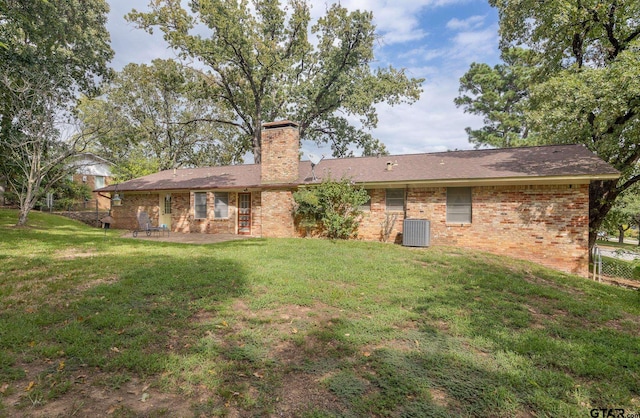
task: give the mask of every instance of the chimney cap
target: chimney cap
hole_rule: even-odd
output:
[[[283,120],[281,121],[277,121],[265,123],[262,124],[263,129],[273,129],[287,127],[292,127],[299,128],[299,123],[288,120]]]

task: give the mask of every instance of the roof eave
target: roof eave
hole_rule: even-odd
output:
[[[529,176],[507,177],[479,178],[440,179],[405,180],[383,181],[354,181],[355,183],[364,187],[394,187],[411,185],[444,187],[448,186],[453,187],[480,186],[537,185],[576,184],[587,184],[595,180],[615,180],[621,176],[617,173],[604,174],[551,176]],[[320,184],[321,180],[314,182],[265,184],[244,184],[236,185],[189,187],[178,188],[174,187],[148,188],[135,188],[131,189],[119,186],[117,190],[113,184],[93,191],[98,192],[151,192],[189,190],[222,190],[253,189],[251,190],[294,188],[301,186],[311,186]]]
[[[619,178],[620,174],[599,174],[601,175],[543,176],[484,178],[439,179],[421,180],[374,181],[369,181],[361,182],[355,181],[355,183],[364,187],[371,186],[384,186],[388,187],[408,185],[413,185],[441,187],[453,187],[457,186],[461,187],[472,186],[499,186],[522,185],[549,185],[572,184],[588,184],[592,181],[597,180],[614,180]],[[309,183],[310,185],[317,183]]]
[[[149,192],[173,192],[195,190],[238,190],[249,189],[253,190],[270,189],[283,189],[296,188],[301,184],[297,183],[275,183],[273,184],[243,184],[231,185],[207,186],[169,187],[147,188],[130,188],[118,186],[117,191],[115,186],[107,186],[103,188],[94,190],[94,192],[123,192],[134,193],[138,192],[142,193]]]

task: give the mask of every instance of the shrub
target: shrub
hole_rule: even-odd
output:
[[[329,178],[317,186],[295,192],[293,196],[296,204],[294,214],[297,224],[305,229],[308,233],[314,229],[332,239],[347,239],[357,237],[358,221],[362,213],[358,207],[368,201],[369,197],[365,189],[354,187],[350,181],[344,178],[338,182]]]

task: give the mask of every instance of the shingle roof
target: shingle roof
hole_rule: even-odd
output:
[[[313,184],[329,176],[335,179],[346,177],[357,183],[374,184],[412,182],[443,182],[509,180],[517,181],[538,180],[550,180],[562,178],[589,179],[618,178],[619,172],[582,145],[557,145],[547,146],[458,151],[390,156],[331,159],[324,159],[314,168],[316,179],[314,180],[310,161],[300,161],[298,184]],[[118,190],[126,191],[231,188],[260,188],[260,164],[168,170],[118,184]],[[99,190],[112,192],[116,187],[112,185]],[[388,163],[392,165],[391,170],[387,169]]]
[[[238,165],[180,169],[163,171],[131,180],[118,184],[118,191],[139,191],[154,190],[201,189],[247,187],[258,187],[260,183],[260,165],[253,164],[249,165]],[[98,190],[103,191],[115,191],[115,184]]]

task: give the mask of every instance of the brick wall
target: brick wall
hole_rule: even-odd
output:
[[[297,124],[289,121],[282,121],[264,124],[262,134],[261,167],[261,183],[266,184],[285,184],[298,182],[299,172],[299,129]],[[292,214],[293,204],[292,189],[265,189],[254,199],[260,199],[254,209],[254,222],[258,221],[261,225],[257,225],[254,234],[266,237],[291,237],[296,235]]]
[[[402,223],[404,219],[404,211],[396,211],[386,212],[386,194],[385,189],[369,189],[370,201],[370,210],[364,212],[363,218],[358,231],[358,237],[365,240],[376,240],[388,242],[401,242],[402,234]]]
[[[192,210],[191,207],[191,198],[190,193],[186,192],[182,193],[171,192],[171,228],[172,232],[190,233],[190,223],[191,219],[190,215]]]
[[[408,218],[430,219],[431,223],[431,245],[449,245],[472,248],[532,261],[560,270],[587,276],[588,268],[588,185],[547,185],[543,186],[485,186],[472,188],[472,224],[447,224],[446,219],[446,188],[422,188],[412,187],[407,190],[406,212]],[[384,189],[371,190],[372,198],[371,210],[364,215],[358,235],[365,240],[380,240],[382,235],[382,224],[387,216],[384,203]],[[401,242],[403,213],[391,212],[398,215],[389,241]]]
[[[266,190],[261,192],[261,235],[264,237],[292,237],[296,235],[292,214],[293,208],[293,198],[291,190]]]
[[[112,207],[112,216],[114,219],[114,224],[110,226],[114,228],[134,230],[138,228],[137,214],[143,211],[147,212],[153,225],[158,225],[159,209],[159,194],[134,194],[128,193],[124,194],[120,193],[122,200],[122,205]]]
[[[299,131],[298,126],[294,123],[286,121],[274,123],[264,124],[262,133],[261,166],[261,180],[263,184],[293,183],[298,181],[299,171]]]
[[[262,207],[261,192],[252,192],[251,197],[251,214],[252,218],[251,233],[252,236],[262,236]]]

